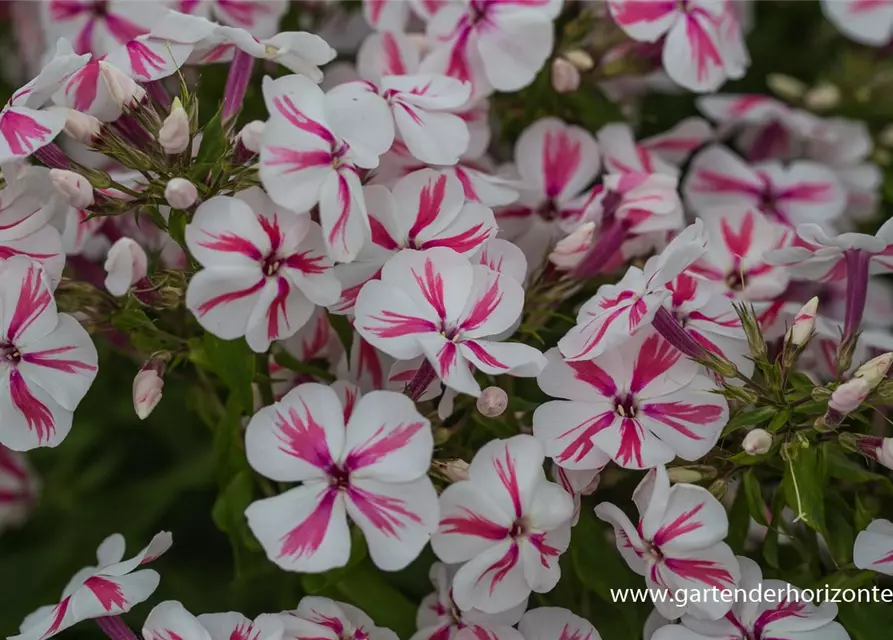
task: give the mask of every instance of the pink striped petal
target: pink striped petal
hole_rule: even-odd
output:
[[[640,41],[653,42],[659,39],[680,17],[680,11],[676,3],[669,0],[660,1],[650,0],[612,0],[608,5],[611,15],[620,27],[632,38]]]
[[[418,249],[426,248],[423,244],[442,237],[446,229],[455,222],[463,207],[465,200],[461,184],[455,177],[446,173],[429,169],[423,169],[411,173],[397,181],[392,190],[394,206],[393,215],[393,226],[396,237],[401,239],[403,246]]]
[[[143,625],[142,634],[145,640],[211,640],[209,633],[196,618],[177,601],[165,601],[154,607],[150,612]]]
[[[663,66],[670,78],[682,87],[699,92],[712,92],[719,88],[726,79],[723,51],[713,17],[699,7],[684,14],[669,31],[663,50]]]
[[[562,608],[556,607],[540,607],[526,612],[519,624],[519,630],[526,640],[586,640],[601,640],[597,631],[589,621]]]
[[[204,328],[215,335],[224,339],[232,339],[245,335],[250,320],[266,283],[266,279],[258,266],[251,268],[205,269],[196,274],[190,281],[186,296],[186,305]]]
[[[730,609],[732,603],[722,601],[720,591],[735,588],[740,575],[739,565],[731,549],[726,544],[722,543],[706,548],[701,548],[695,551],[675,553],[654,566],[651,573],[654,577],[654,582],[664,585],[672,591],[683,589],[688,593],[699,592],[700,597],[691,598],[685,610],[708,619],[716,619],[726,614]],[[674,615],[658,607],[665,615]],[[670,603],[664,607],[675,608]],[[682,612],[676,609],[676,617]]]
[[[635,572],[641,575],[645,575],[646,569],[644,559],[645,546],[636,528],[623,511],[611,503],[603,502],[595,507],[596,516],[614,527],[615,540],[618,550],[630,568]]]
[[[484,552],[499,542],[509,537],[514,518],[513,514],[503,512],[476,484],[466,481],[452,483],[440,496],[440,521],[438,529],[432,538],[432,548],[440,559],[448,563],[464,562]]]
[[[382,270],[382,283],[399,289],[409,296],[425,317],[450,323],[455,323],[465,307],[474,280],[474,271],[466,258],[445,247],[436,247],[423,252],[408,250],[402,251],[389,260]]]
[[[407,35],[401,32],[384,31],[372,33],[364,39],[357,53],[357,70],[363,79],[376,83],[385,75],[401,75],[415,73],[419,66],[420,54],[418,45]]]
[[[117,615],[127,612],[136,605],[146,600],[156,589],[160,581],[160,575],[155,570],[142,570],[126,575],[117,577],[98,575],[88,578],[73,596],[71,603],[72,615],[81,620],[110,615]]]
[[[520,283],[512,278],[504,276],[483,266],[475,266],[473,270],[473,283],[463,310],[457,322],[459,330],[465,338],[482,338],[499,334],[510,329],[521,315],[525,293]]]
[[[479,450],[469,468],[470,479],[485,493],[498,509],[501,516],[516,519],[522,517],[525,513],[535,488],[545,477],[541,466],[544,458],[542,446],[533,436],[516,436],[507,440],[491,441]]]
[[[365,284],[357,299],[354,311],[356,319],[355,327],[359,334],[371,345],[398,359],[409,359],[421,355],[423,349],[419,342],[419,337],[430,334],[437,335],[439,324],[432,319],[430,311],[415,304],[413,300],[401,290],[374,280]]]
[[[612,458],[594,444],[594,437],[602,430],[613,427],[620,418],[615,414],[613,402],[576,402],[554,401],[542,404],[535,411],[533,421],[533,434],[542,442],[546,455],[552,458],[562,467],[573,470],[602,468]]]
[[[710,146],[695,156],[683,185],[683,192],[690,206],[697,211],[705,211],[713,207],[726,205],[744,207],[759,206],[763,187],[758,175],[735,154],[722,147]]]
[[[542,353],[533,347],[517,342],[497,342],[485,340],[465,340],[458,345],[462,354],[473,366],[485,373],[492,375],[507,373],[522,377],[534,377],[540,374],[546,364],[545,358]]]
[[[351,262],[358,254],[362,246],[370,236],[371,232],[360,180],[354,168],[350,165],[344,165],[337,171],[330,172],[323,183],[320,193],[320,218],[330,258],[334,261]]]
[[[669,556],[681,552],[707,548],[722,541],[726,535],[728,527],[725,511],[721,504],[704,488],[685,484],[677,484],[670,488],[669,497],[663,508],[660,526],[656,528],[647,521],[643,521],[642,534]]]
[[[453,597],[459,607],[469,608],[473,607],[487,613],[503,611],[520,603],[527,598],[531,590],[525,579],[520,547],[513,539],[506,539],[493,546],[463,565],[458,571],[453,582]]]
[[[265,231],[252,207],[241,199],[222,196],[217,196],[204,202],[199,206],[186,230],[185,237],[190,251],[203,267],[257,268],[259,264],[272,250],[271,238]]]
[[[57,111],[40,111],[24,107],[11,107],[7,106],[0,114],[0,163],[7,163],[14,160],[24,158],[50,143],[63,130],[65,123],[65,115]]]
[[[5,285],[0,291],[0,306],[4,311],[0,332],[0,336],[4,341],[23,348],[44,338],[54,330],[58,321],[55,302],[46,274],[41,266],[24,256],[14,256],[0,263],[0,275]]]
[[[864,531],[860,532],[855,542],[854,555],[854,563],[858,568],[869,570],[888,575],[893,575],[893,524],[885,520],[874,520]]]
[[[0,240],[0,259],[5,260],[18,255],[23,256],[40,264],[54,289],[61,277],[65,261],[61,237],[57,229],[49,224],[32,233],[17,239]]]

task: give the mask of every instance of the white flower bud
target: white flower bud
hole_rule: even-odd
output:
[[[112,99],[119,107],[127,109],[134,108],[145,98],[146,91],[130,77],[121,70],[106,62],[101,62],[99,66],[101,80],[107,88]]]
[[[684,467],[672,467],[667,469],[668,476],[671,482],[675,484],[679,483],[692,484],[700,482],[704,479],[703,475],[697,470]]]
[[[883,438],[883,442],[881,446],[877,448],[876,452],[877,460],[878,462],[889,469],[893,470],[893,438]]]
[[[792,324],[787,333],[786,340],[791,344],[795,346],[800,346],[805,343],[812,333],[815,325],[815,321],[819,299],[816,296],[809,301],[798,311],[793,320]]]
[[[104,267],[107,273],[105,284],[108,291],[113,295],[119,297],[126,295],[130,287],[146,277],[148,266],[147,255],[141,246],[131,238],[123,237],[114,243],[108,252]]]
[[[197,189],[193,183],[183,178],[173,178],[167,183],[164,194],[166,200],[170,206],[176,209],[186,209],[192,206],[198,198],[198,194]]]
[[[439,466],[439,468],[445,478],[453,482],[468,480],[469,476],[468,472],[469,464],[460,458],[446,461]]]
[[[77,141],[89,146],[93,145],[99,136],[102,123],[95,117],[69,108],[58,106],[50,106],[47,110],[66,114],[66,122],[64,128],[64,132],[69,136]]]
[[[52,182],[54,186],[62,195],[71,206],[77,209],[84,209],[90,206],[94,203],[94,194],[93,187],[85,177],[72,171],[63,169],[50,169],[49,174]]]
[[[139,419],[143,420],[148,417],[161,400],[164,382],[161,376],[157,370],[151,366],[147,365],[134,377],[132,392],[134,410]]]
[[[777,95],[785,99],[792,100],[798,100],[807,90],[807,85],[801,81],[790,76],[774,73],[768,75],[766,79],[768,87]]]
[[[163,150],[168,154],[180,154],[189,147],[190,139],[189,117],[178,98],[174,98],[170,113],[165,119],[159,131],[157,138]]]
[[[888,147],[893,147],[893,123],[884,127],[881,131],[878,136],[878,141],[881,146]]]
[[[576,49],[563,54],[563,57],[581,71],[587,71],[593,68],[594,62],[591,56],[585,51],[581,49]]]
[[[828,406],[839,414],[846,415],[859,408],[871,391],[871,387],[867,381],[861,378],[854,378],[838,386],[832,394],[829,400]]]
[[[256,120],[245,125],[239,134],[239,138],[244,147],[250,151],[259,154],[261,138],[265,127],[265,122]]]
[[[558,242],[548,257],[549,261],[561,270],[569,270],[578,266],[591,247],[596,224],[592,222],[586,222],[578,227],[567,236]]]
[[[886,376],[893,362],[893,352],[888,352],[870,360],[859,367],[854,374],[853,378],[863,379],[868,385],[870,391],[877,387]]]
[[[742,443],[742,447],[744,451],[751,455],[762,455],[766,453],[771,449],[773,442],[773,438],[771,434],[765,430],[757,428],[750,431],[745,437]]]
[[[807,92],[804,97],[804,103],[810,109],[817,111],[823,111],[833,109],[840,103],[841,95],[839,88],[832,84],[828,83],[821,83]]]
[[[497,417],[505,411],[508,403],[508,397],[505,391],[498,387],[492,386],[483,390],[480,397],[477,399],[476,406],[479,412],[486,417]]]
[[[554,59],[551,69],[552,86],[557,93],[570,93],[576,91],[579,87],[581,78],[579,70],[570,62],[561,57]]]

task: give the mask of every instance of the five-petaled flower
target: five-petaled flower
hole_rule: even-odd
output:
[[[676,484],[672,488],[665,467],[661,465],[650,470],[632,495],[641,519],[636,527],[616,505],[604,502],[595,507],[596,515],[613,526],[618,549],[632,570],[645,577],[648,588],[665,592],[666,597],[654,599],[656,608],[667,619],[676,619],[687,613],[710,620],[716,620],[729,612],[732,603],[721,597],[721,591],[736,588],[740,575],[738,561],[729,547],[723,541],[728,531],[728,518],[724,507],[704,488],[688,484]],[[699,592],[699,596],[691,596],[687,602],[676,602],[672,597],[683,589],[689,594]]]
[[[531,592],[544,593],[554,588],[560,577],[559,556],[569,547],[573,500],[561,487],[547,480],[542,467],[544,456],[542,446],[533,436],[519,435],[506,440],[494,440],[483,446],[475,455],[468,469],[469,479],[451,484],[442,494],[440,500],[441,516],[439,528],[432,538],[432,547],[442,562],[462,563],[452,582],[453,599],[461,609],[477,609],[489,613],[506,611],[525,601]]]
[[[397,640],[397,636],[392,630],[382,627],[377,627],[372,619],[363,611],[355,606],[323,597],[305,596],[299,603],[295,610],[282,612],[279,617],[285,626],[285,637],[301,640]]]
[[[146,618],[142,630],[143,640],[282,640],[285,627],[282,615],[275,614],[263,614],[252,620],[237,612],[214,613],[195,616],[185,609],[182,604],[176,601],[165,601],[154,607]]]
[[[407,397],[391,391],[374,391],[360,398],[354,405],[343,405],[334,389],[309,382],[292,389],[281,401],[259,411],[252,419],[246,431],[246,451],[249,463],[260,474],[280,482],[302,482],[299,486],[277,496],[254,502],[245,510],[249,525],[272,562],[289,571],[320,572],[347,564],[351,548],[347,514],[363,530],[372,560],[383,570],[399,570],[416,558],[437,526],[437,495],[427,473],[433,449],[433,438],[428,420],[421,416]]]
[[[540,607],[526,612],[517,627],[525,640],[597,640],[601,640],[601,636],[592,624],[586,619],[576,615],[566,609],[558,607]]]

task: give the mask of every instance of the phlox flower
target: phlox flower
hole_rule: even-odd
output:
[[[718,620],[706,620],[691,614],[683,616],[679,625],[667,625],[655,630],[652,640],[750,640],[754,639],[793,640],[849,640],[850,636],[840,624],[834,621],[839,607],[833,602],[817,604],[795,597],[790,600],[783,596],[780,600],[764,598],[762,602],[754,600],[737,599],[731,610]],[[749,558],[737,556],[740,569],[740,579],[737,586],[747,593],[757,589],[762,593],[787,593],[800,594],[800,590],[781,580],[764,580],[759,566]]]
[[[475,609],[488,613],[504,612],[524,602],[531,592],[544,593],[554,588],[560,577],[559,557],[569,545],[573,501],[561,487],[547,480],[542,467],[544,456],[542,446],[530,435],[518,435],[506,440],[493,440],[479,449],[468,467],[469,479],[451,484],[440,496],[441,518],[439,528],[432,538],[432,547],[439,558],[446,563],[463,563],[452,580],[452,598],[461,610]]]
[[[0,443],[18,452],[44,446],[54,447],[64,439],[71,428],[73,412],[90,387],[97,373],[97,352],[88,334],[72,316],[58,313],[48,278],[40,265],[23,256],[15,256],[0,262],[0,361],[0,415],[4,416],[0,429]]]
[[[68,583],[58,604],[41,607],[25,619],[20,628],[20,634],[9,640],[45,640],[84,620],[117,615],[128,612],[133,607],[149,598],[159,584],[160,576],[156,571],[143,567],[156,559],[170,548],[172,541],[170,533],[163,532],[155,535],[148,545],[130,559],[124,561],[125,541],[121,534],[112,534],[101,543],[96,552],[97,566],[89,566],[78,571]]]
[[[436,562],[431,565],[429,577],[436,590],[423,598],[418,611],[416,621],[417,631],[409,640],[473,640],[477,638],[487,638],[491,640],[527,640],[514,627],[522,617],[527,604],[526,599],[516,606],[503,612],[490,614],[473,609],[463,610],[458,607],[452,598],[452,582],[458,567]]]
[[[227,26],[242,28],[258,38],[265,38],[274,35],[278,30],[279,23],[288,8],[287,0],[175,0],[173,7],[180,11],[213,20]]]
[[[276,403],[260,410],[252,419],[246,431],[246,451],[249,463],[258,473],[277,481],[302,483],[281,495],[253,502],[245,512],[250,527],[271,560],[288,571],[319,572],[346,565],[350,554],[350,536],[347,515],[363,530],[372,560],[383,570],[399,570],[415,559],[436,527],[438,513],[436,493],[427,473],[434,445],[430,425],[406,396],[388,391],[373,391],[356,400],[352,408],[341,403],[335,389],[310,382],[296,387]]]
[[[518,629],[525,640],[552,640],[556,638],[568,640],[573,638],[579,640],[601,640],[601,636],[592,624],[587,620],[561,607],[540,607],[526,612],[518,625]]]
[[[597,133],[597,139],[603,155],[605,168],[610,173],[664,173],[675,175],[679,174],[679,168],[693,152],[713,137],[713,131],[706,121],[698,117],[691,117],[683,120],[666,132],[636,142],[631,127],[623,123],[610,123],[602,127]]]
[[[446,247],[434,247],[425,251],[403,250],[388,261],[382,269],[381,279],[368,282],[360,292],[355,308],[355,328],[366,340],[395,358],[406,361],[424,354],[443,383],[459,392],[476,396],[480,394],[480,387],[473,377],[471,366],[491,375],[506,373],[521,376],[535,376],[545,363],[542,354],[532,347],[520,343],[498,342],[519,318],[523,307],[524,289],[515,279],[478,264]]]
[[[356,606],[322,597],[307,596],[302,598],[295,610],[282,612],[279,617],[285,626],[285,636],[301,640],[397,640],[397,636],[392,630],[382,627],[377,627],[371,618]]]
[[[98,56],[104,55],[146,33],[163,18],[164,12],[159,10],[173,5],[175,0],[161,0],[157,3],[135,2],[128,0],[109,0],[105,2],[96,2],[61,0],[51,0],[42,3],[41,19],[45,35],[50,42],[62,37],[71,42],[76,52],[80,54],[91,53]]]
[[[371,241],[364,245],[357,257],[352,263],[335,266],[335,272],[342,284],[342,298],[331,308],[340,314],[350,312],[363,285],[372,278],[377,278],[388,259],[402,249],[424,250],[433,247],[447,247],[459,253],[470,256],[497,232],[497,226],[492,211],[479,203],[466,201],[461,182],[451,174],[423,168],[401,179],[390,189],[380,185],[372,185],[364,188],[371,229]]]
[[[284,624],[280,616],[275,614],[263,614],[252,620],[238,612],[214,613],[195,616],[185,609],[181,603],[174,601],[165,601],[154,607],[147,617],[142,628],[143,640],[170,640],[174,638],[185,640],[282,640],[284,632]]]
[[[671,487],[665,466],[654,467],[645,477],[632,495],[639,514],[639,522],[635,526],[618,507],[604,501],[595,508],[596,515],[613,526],[618,550],[632,570],[645,577],[647,588],[667,592],[667,598],[654,599],[656,608],[666,618],[674,620],[686,613],[710,620],[716,620],[729,613],[732,603],[723,601],[714,590],[735,589],[741,576],[738,562],[732,551],[723,541],[728,531],[728,518],[724,507],[704,488],[688,484],[677,484]],[[700,598],[690,597],[684,608],[672,599],[673,593],[681,589],[690,594],[700,590]]]
[[[698,460],[712,449],[728,419],[729,411],[726,399],[711,392],[714,387],[696,363],[686,357],[655,332],[642,331],[629,341],[590,360],[565,362],[555,348],[547,352],[548,364],[537,380],[541,389],[550,396],[564,399],[544,403],[534,412],[533,433],[543,443],[546,453],[560,466],[573,470],[600,470],[610,459],[625,468],[645,469],[672,461],[677,456],[690,461]]]
[[[320,227],[305,214],[297,214],[277,208],[259,188],[252,188],[234,197],[217,196],[200,204],[186,230],[187,246],[204,269],[193,275],[186,293],[186,304],[206,330],[226,340],[245,336],[250,347],[259,353],[267,350],[272,341],[289,337],[307,322],[316,305],[332,304],[340,295],[340,287],[326,254]]]
[[[890,521],[878,519],[871,522],[871,524],[857,536],[853,553],[854,563],[859,569],[875,571],[887,575],[893,575],[893,525]]]
[[[40,483],[36,474],[28,463],[24,455],[8,449],[0,444],[0,534],[7,528],[19,526],[24,523],[36,503]]]

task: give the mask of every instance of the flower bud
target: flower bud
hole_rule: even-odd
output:
[[[876,452],[878,462],[889,469],[893,470],[893,438],[883,438],[881,446],[877,447]]]
[[[864,380],[868,385],[870,391],[877,387],[886,376],[893,362],[893,352],[888,352],[870,360],[859,367],[852,377]]]
[[[835,108],[840,103],[841,95],[839,88],[832,84],[828,83],[821,83],[807,92],[804,97],[804,104],[810,109],[817,111],[823,111]]]
[[[685,467],[672,467],[666,470],[670,481],[675,484],[679,483],[692,484],[698,483],[704,479],[703,475],[698,470]]]
[[[261,139],[265,126],[265,122],[256,120],[246,124],[242,129],[239,135],[239,139],[244,147],[250,151],[255,153],[259,153]]]
[[[791,344],[795,346],[801,346],[808,340],[814,329],[818,303],[818,297],[814,297],[804,305],[797,313],[794,318],[791,327],[787,330],[786,340]]]
[[[773,442],[773,437],[770,433],[763,429],[758,428],[750,431],[745,437],[742,443],[742,447],[744,451],[751,455],[762,455],[766,453],[771,449]]]
[[[557,93],[570,93],[576,91],[579,87],[581,78],[579,70],[570,62],[561,57],[554,59],[551,69],[552,86]]]
[[[66,114],[66,122],[64,128],[64,132],[73,139],[86,145],[91,146],[96,142],[99,136],[102,123],[95,117],[75,110],[59,106],[51,106],[47,110]]]
[[[586,222],[578,227],[567,236],[558,242],[549,256],[549,261],[561,270],[569,270],[578,266],[591,247],[595,228],[595,222]]]
[[[162,378],[164,367],[163,363],[154,360],[145,364],[134,378],[132,392],[134,410],[139,419],[143,420],[148,417],[161,400],[164,382]]]
[[[857,409],[867,397],[871,391],[871,387],[866,380],[859,378],[854,378],[838,386],[832,393],[828,403],[829,408],[845,416]]]
[[[893,123],[884,127],[878,135],[878,141],[881,146],[888,147],[893,147]]]
[[[581,49],[576,49],[563,54],[563,57],[581,71],[587,71],[593,68],[594,62],[591,56],[585,51]]]
[[[157,140],[166,154],[180,154],[190,146],[190,137],[189,118],[178,97],[174,98],[170,113],[165,119],[158,133]]]
[[[726,494],[728,489],[728,483],[725,479],[721,478],[716,480],[708,487],[708,491],[718,500],[722,500]]]
[[[492,386],[483,390],[481,396],[477,399],[476,406],[479,412],[483,415],[491,418],[500,416],[506,409],[508,402],[508,397],[505,391],[498,387]]]
[[[788,100],[798,100],[807,90],[807,85],[793,77],[776,73],[772,73],[767,76],[766,80],[769,87],[776,95]]]
[[[108,291],[113,295],[119,297],[126,295],[130,287],[146,277],[148,265],[147,255],[141,246],[130,238],[124,237],[116,241],[109,250],[104,267],[107,273],[105,284]]]
[[[437,467],[443,477],[451,482],[456,482],[468,480],[469,476],[468,472],[469,464],[461,459],[451,459],[453,460],[437,461]]]
[[[130,77],[121,70],[106,62],[101,62],[99,66],[101,79],[105,84],[114,103],[123,109],[131,109],[137,106],[145,97],[146,91]]]
[[[198,194],[196,186],[191,182],[183,178],[173,178],[167,183],[164,194],[166,200],[170,206],[176,209],[187,209],[193,205],[198,198]]]
[[[71,206],[77,209],[84,209],[90,206],[94,203],[94,194],[93,187],[85,177],[72,171],[63,169],[51,169],[49,173],[52,182],[54,186],[62,195]]]

